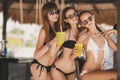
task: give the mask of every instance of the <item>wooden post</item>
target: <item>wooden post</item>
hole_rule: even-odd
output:
[[[20,0],[20,21],[22,24],[24,19],[23,18],[23,0]]]
[[[39,2],[40,1],[36,0],[36,20],[35,21],[37,25],[38,22],[38,12]]]
[[[118,80],[120,80],[120,0],[117,0],[115,3],[117,10],[117,29],[118,35],[117,36],[118,46],[118,50],[116,56],[116,61],[117,59],[116,64],[116,65],[118,73]]]
[[[42,12],[42,7],[44,4],[44,2],[46,3],[46,1],[45,1],[43,2],[42,0],[39,0],[38,3],[38,12],[39,24],[42,24],[42,14],[41,10]]]
[[[8,4],[7,0],[4,0],[3,3],[3,9],[2,7],[3,11],[3,25],[2,38],[3,43],[4,47],[4,50],[2,51],[5,51],[4,54],[5,56],[7,52],[6,51],[7,50],[6,45],[7,41],[6,40],[6,25],[8,17]]]
[[[3,34],[2,39],[6,40],[6,25],[7,19],[8,15],[7,17],[8,13],[8,10],[7,1],[5,0],[3,2],[3,29],[2,36]]]

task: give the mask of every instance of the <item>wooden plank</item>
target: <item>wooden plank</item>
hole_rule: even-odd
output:
[[[117,29],[118,33],[117,37],[118,45],[118,49],[117,53],[115,57],[116,57],[116,65],[118,73],[118,80],[120,80],[120,0],[117,0],[115,4],[117,9],[117,15],[118,13],[117,20]]]
[[[4,53],[3,55],[6,56],[7,52],[6,43],[7,43],[6,38],[6,26],[8,15],[7,17],[8,13],[8,2],[7,4],[6,0],[3,2],[3,26],[2,37],[3,45],[4,51],[3,49]]]

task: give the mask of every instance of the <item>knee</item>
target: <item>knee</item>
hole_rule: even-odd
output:
[[[117,71],[113,71],[110,77],[110,80],[117,80],[118,75]]]
[[[30,70],[31,72],[35,71],[36,65],[37,64],[33,64],[31,65],[30,66]]]
[[[30,68],[30,72],[33,73],[33,71],[34,65],[31,65]]]
[[[114,72],[114,79],[117,80],[118,76],[118,72],[116,72],[118,71]]]

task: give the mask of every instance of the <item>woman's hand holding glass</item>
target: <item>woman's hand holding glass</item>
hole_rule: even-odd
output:
[[[77,43],[76,42],[74,49],[73,48],[73,53],[74,59],[78,57],[81,57],[82,56],[83,48],[83,44]]]
[[[81,44],[77,43],[76,45],[75,43],[75,47],[77,51],[76,50],[76,55],[77,57],[81,57],[82,54],[83,44]]]
[[[58,46],[62,46],[62,45],[64,42],[65,36],[65,32],[57,32],[56,35],[57,40],[57,44]]]

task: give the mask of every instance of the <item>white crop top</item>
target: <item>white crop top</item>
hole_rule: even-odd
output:
[[[87,51],[91,51],[95,59],[95,62],[97,62],[98,54],[98,50],[103,50],[104,53],[103,64],[106,57],[107,58],[109,55],[109,49],[107,41],[104,39],[105,42],[104,47],[103,49],[99,48],[98,46],[90,36],[87,47]]]

